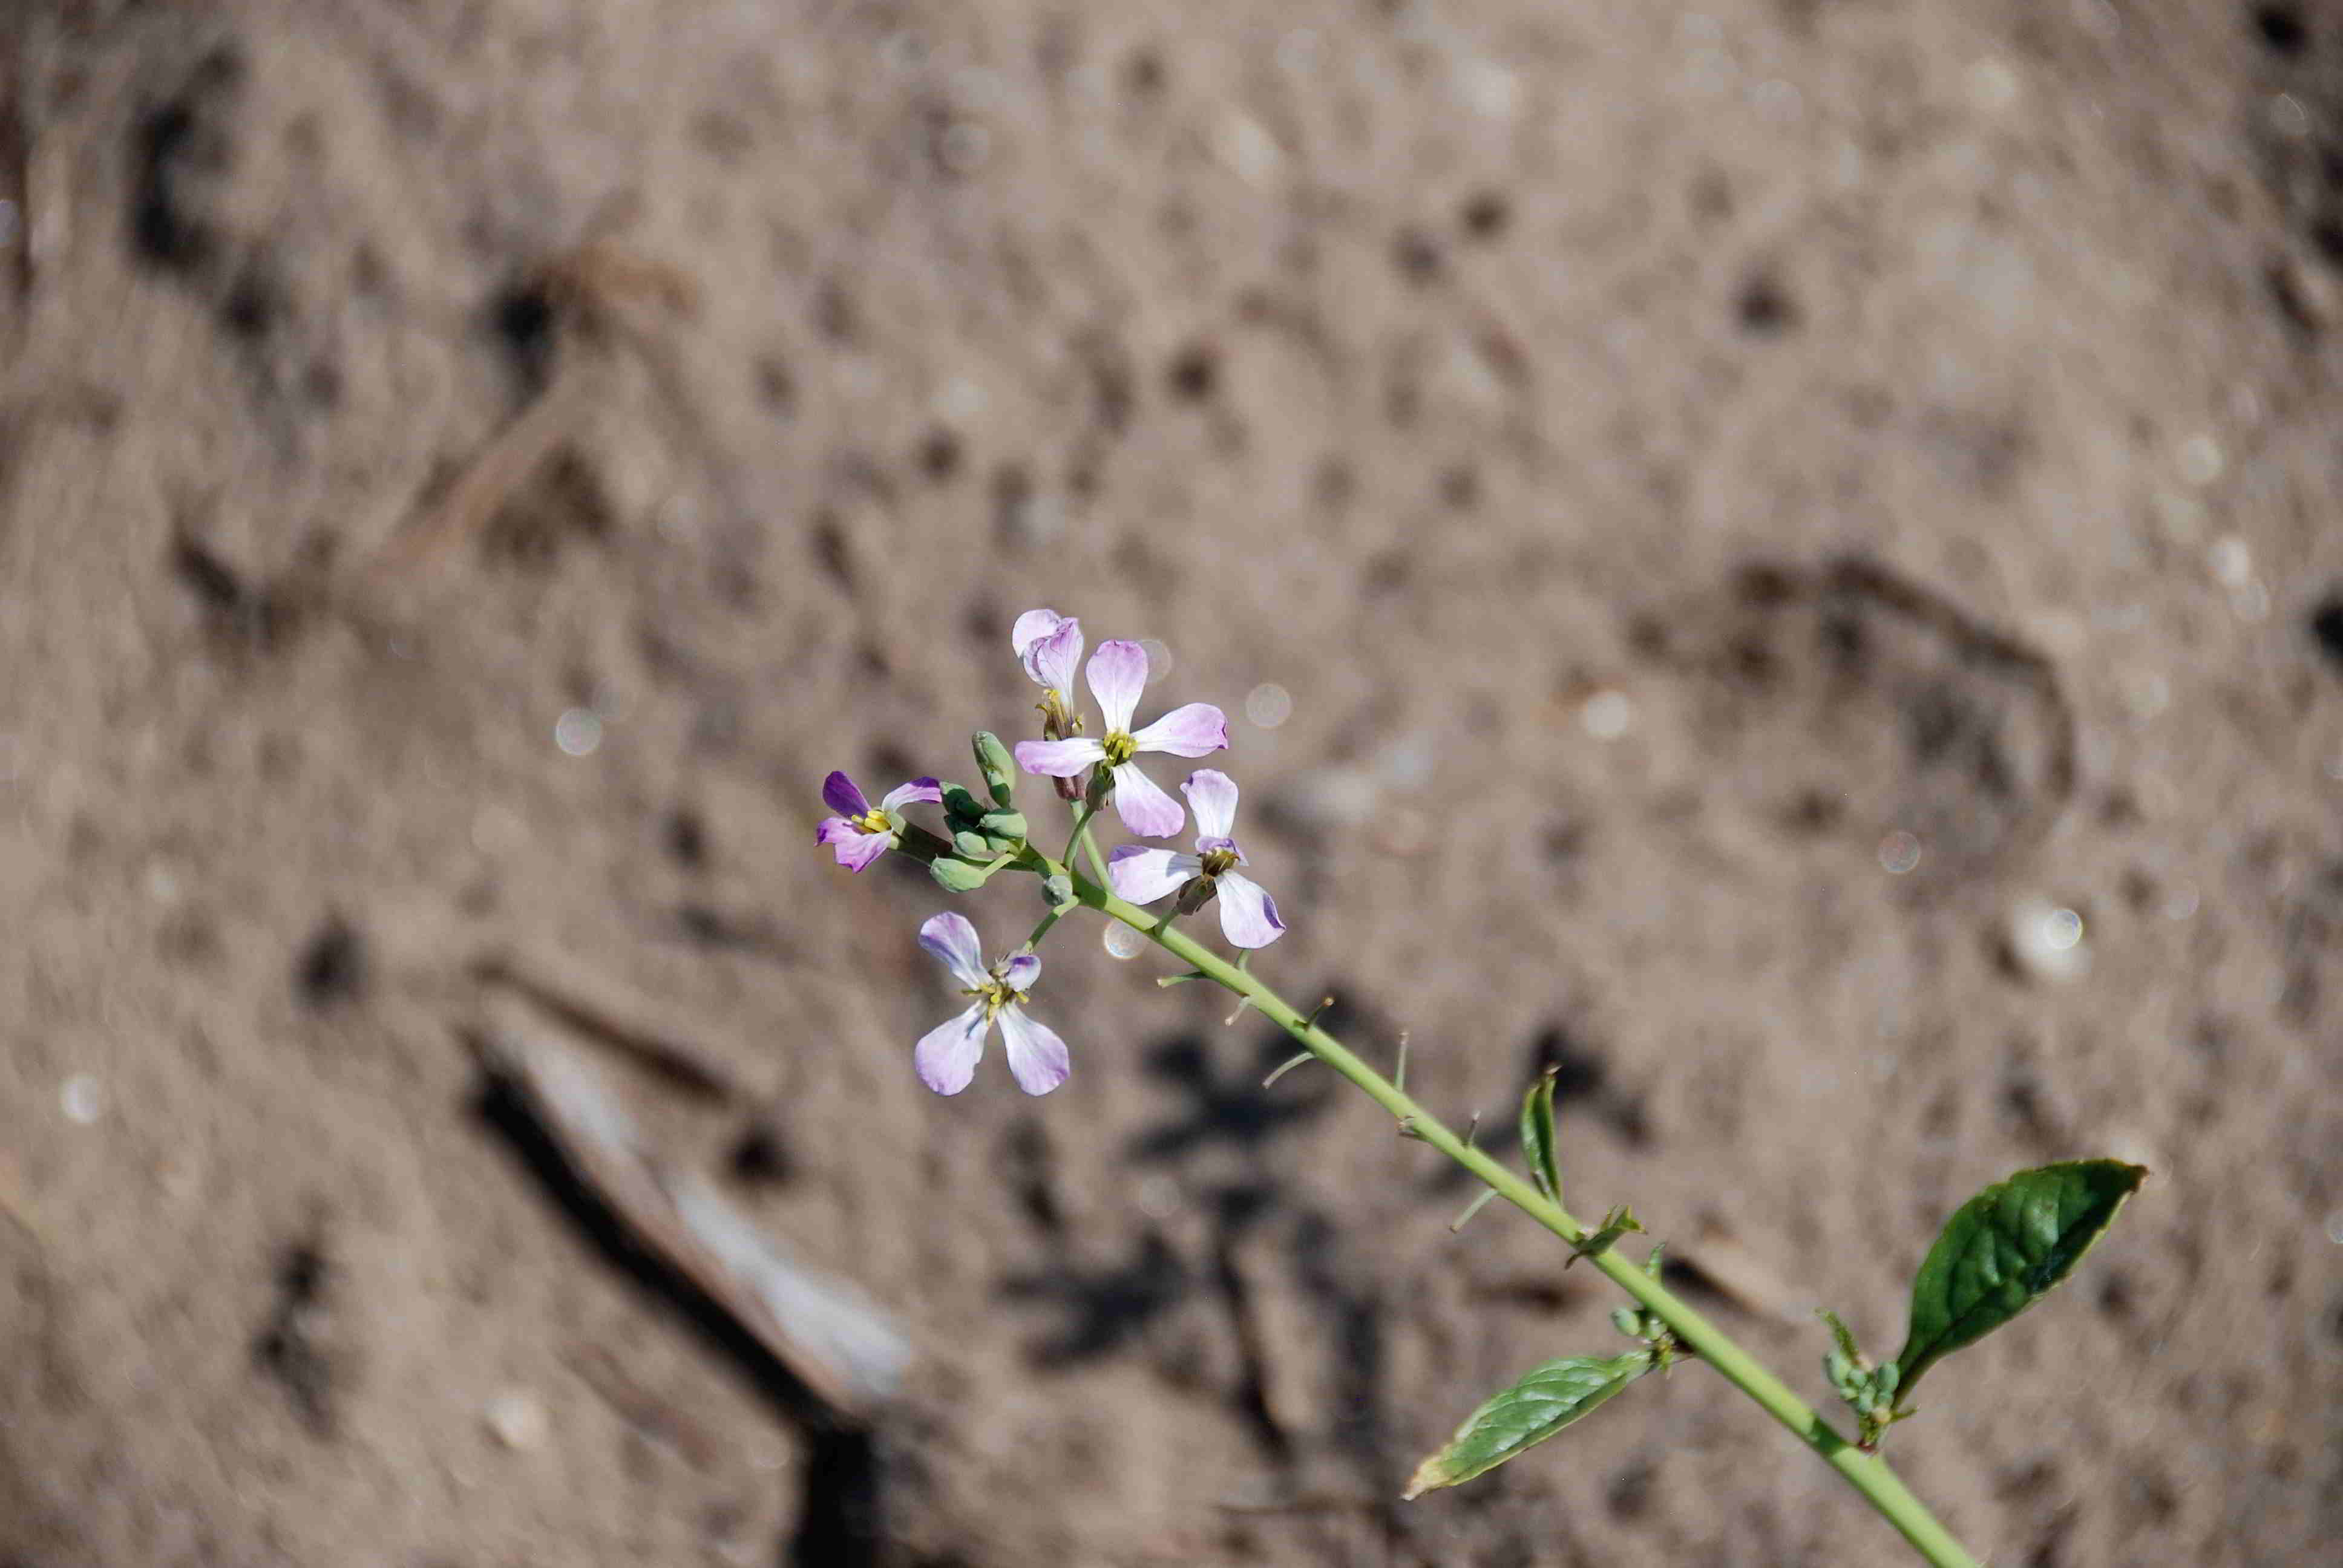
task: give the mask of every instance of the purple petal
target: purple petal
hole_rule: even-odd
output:
[[[1031,953],[1021,953],[1011,957],[1001,967],[1001,980],[1011,990],[1021,992],[1028,990],[1037,982],[1042,964],[1037,955]]]
[[[1107,733],[1130,732],[1136,706],[1148,677],[1148,656],[1137,641],[1113,639],[1101,643],[1087,666],[1087,681],[1101,708]]]
[[[969,1087],[989,1031],[982,1004],[977,1004],[921,1037],[915,1049],[915,1069],[923,1084],[941,1095],[955,1095]]]
[[[1221,921],[1224,935],[1231,943],[1240,948],[1257,949],[1272,943],[1285,930],[1270,893],[1241,874],[1229,870],[1217,879]]]
[[[850,778],[841,771],[833,771],[827,776],[822,788],[822,797],[826,804],[840,816],[850,819],[862,817],[870,810],[869,801]]]
[[[886,795],[881,803],[883,809],[891,812],[911,803],[940,804],[942,798],[939,781],[932,778],[919,778],[907,782]]]
[[[1178,834],[1185,821],[1185,810],[1142,773],[1134,764],[1127,764],[1111,769],[1115,786],[1113,800],[1118,815],[1128,830],[1140,837],[1164,838]]]
[[[1017,656],[1035,680],[1040,681],[1042,678],[1035,671],[1031,655],[1033,646],[1057,630],[1068,618],[1060,617],[1054,610],[1045,608],[1030,610],[1021,615],[1013,624],[1011,636],[1012,647]]]
[[[838,864],[859,873],[894,846],[896,837],[891,833],[872,833],[853,829],[849,837],[833,839],[833,852]]]
[[[1140,751],[1164,752],[1186,758],[1201,757],[1228,746],[1226,720],[1221,710],[1210,704],[1193,703],[1173,709],[1132,736]]]
[[[1207,849],[1205,839],[1229,839],[1239,797],[1239,789],[1226,774],[1214,769],[1202,769],[1192,773],[1182,786],[1195,817],[1200,849]]]
[[[944,965],[965,987],[980,988],[988,981],[977,933],[964,916],[950,911],[933,916],[921,925],[919,935],[920,945]]]
[[[1020,1088],[1029,1095],[1044,1095],[1062,1084],[1070,1074],[1069,1052],[1062,1040],[1047,1026],[1027,1017],[1021,1009],[1012,1004],[1000,1013],[1010,1069]]]
[[[1051,632],[1023,649],[1023,661],[1029,676],[1041,685],[1054,691],[1071,701],[1076,671],[1080,667],[1084,638],[1078,619],[1067,618],[1061,621]]]
[[[1013,749],[1018,765],[1027,772],[1070,779],[1104,758],[1103,748],[1099,741],[1086,737],[1057,741],[1022,741]]]
[[[817,829],[817,844],[825,845],[849,840],[863,835],[863,830],[853,822],[839,816],[824,819]]]
[[[1202,869],[1198,857],[1168,849],[1151,849],[1128,843],[1118,847],[1109,856],[1109,882],[1115,894],[1129,902],[1144,905],[1169,896]]]

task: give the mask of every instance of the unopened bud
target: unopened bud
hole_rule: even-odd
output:
[[[1613,1308],[1609,1318],[1617,1332],[1629,1338],[1644,1338],[1641,1314],[1634,1309],[1624,1306]]]
[[[1029,826],[1023,814],[1013,810],[1002,810],[984,814],[977,823],[980,830],[996,839],[1015,842],[1023,840],[1028,835]]]
[[[976,860],[988,860],[993,858],[994,852],[987,837],[980,832],[970,829],[961,829],[954,833],[954,847],[961,856]]]
[[[1051,909],[1065,909],[1075,902],[1075,894],[1071,877],[1062,872],[1044,877],[1041,885],[1045,900]]]
[[[964,787],[954,783],[941,785],[940,792],[949,820],[956,828],[972,825],[994,808],[987,802],[982,801]]]
[[[982,887],[990,873],[984,866],[951,857],[939,857],[930,864],[930,876],[946,891],[962,894]]]
[[[1014,771],[1011,754],[996,735],[980,729],[973,734],[971,742],[975,759],[995,804],[1006,808],[1013,803]]]

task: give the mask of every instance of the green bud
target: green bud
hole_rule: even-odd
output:
[[[985,814],[979,819],[978,826],[980,830],[992,837],[1012,842],[1022,841],[1028,835],[1030,826],[1022,813],[1013,810],[1001,810]]]
[[[954,845],[959,854],[968,859],[983,861],[991,859],[995,854],[987,837],[972,829],[963,829],[954,833]]]
[[[940,787],[943,803],[949,819],[954,827],[976,823],[992,809],[961,785],[947,783]]]
[[[1001,807],[1007,808],[1013,804],[1014,772],[1011,753],[992,732],[980,730],[971,737],[973,753],[994,802]]]
[[[1639,1339],[1644,1337],[1641,1315],[1636,1310],[1628,1307],[1621,1306],[1613,1309],[1610,1314],[1611,1322],[1620,1333],[1628,1337]]]
[[[1045,900],[1051,909],[1065,909],[1075,902],[1075,894],[1071,878],[1067,874],[1060,873],[1045,877],[1042,880],[1042,890]]]
[[[1875,1374],[1875,1384],[1884,1395],[1892,1395],[1900,1384],[1900,1367],[1896,1362],[1890,1362],[1879,1367]]]
[[[970,863],[967,860],[950,857],[939,857],[930,864],[930,876],[945,890],[954,893],[963,893],[974,890],[984,884],[990,874],[984,866]]]
[[[1849,1357],[1835,1348],[1824,1357],[1824,1366],[1828,1379],[1835,1390],[1845,1395],[1855,1386],[1855,1370]]]

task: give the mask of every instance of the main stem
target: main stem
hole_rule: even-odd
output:
[[[1101,876],[1096,881],[1073,871],[1077,900],[1153,940],[1180,960],[1235,993],[1389,1111],[1414,1136],[1460,1164],[1541,1225],[1574,1246],[1590,1233],[1573,1215],[1480,1150],[1463,1141],[1403,1090],[1314,1024],[1251,973],[1226,961],[1166,921],[1116,897],[1103,884],[1103,869],[1086,832],[1074,834]],[[1816,1452],[1864,1496],[1935,1568],[1978,1568],[1974,1559],[1906,1487],[1882,1458],[1850,1442],[1783,1382],[1690,1306],[1613,1249],[1591,1254],[1593,1264],[1669,1326],[1680,1341]]]

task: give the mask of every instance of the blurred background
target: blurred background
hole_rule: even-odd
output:
[[[1258,1087],[1283,1042],[1071,920],[1051,936],[1036,1009],[1072,1044],[1072,1081],[1029,1101],[994,1058],[956,1101],[914,1081],[910,1043],[960,1001],[912,939],[942,896],[901,856],[850,878],[811,844],[822,775],[969,777],[967,731],[1032,732],[1010,623],[1041,604],[1156,650],[1151,699],[1224,708],[1252,867],[1292,927],[1258,967],[1375,1060],[1412,1031],[1411,1087],[1460,1121],[1558,1066],[1565,1171],[1582,1213],[1632,1200],[1701,1306],[1821,1401],[1822,1305],[1892,1354],[1912,1269],[1951,1207],[2016,1167],[2106,1152],[2156,1174],[2070,1288],[1936,1376],[1893,1455],[1977,1554],[2006,1564],[2312,1562],[2337,1533],[2343,1307],[2337,1032],[2343,903],[2343,538],[2335,528],[2343,337],[2343,15],[2318,5],[2122,0],[1342,3],[11,3],[0,31],[0,1557],[13,1563],[1810,1563],[1897,1560],[1889,1532],[1758,1412],[1686,1367],[1485,1482],[1399,1505],[1405,1474],[1487,1391],[1552,1355],[1613,1352],[1613,1290],[1506,1210],[1449,1233],[1471,1188],[1322,1070]],[[1023,884],[958,903],[1004,950],[1039,910]]]

